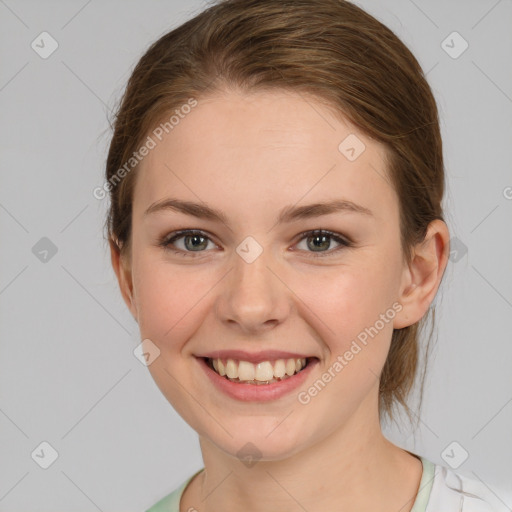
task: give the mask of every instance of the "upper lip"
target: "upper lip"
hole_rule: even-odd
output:
[[[250,352],[242,350],[218,350],[195,355],[197,357],[227,360],[225,359],[241,360],[250,362],[254,364],[261,362],[282,359],[298,359],[314,357],[310,355],[290,352],[286,351],[268,350],[256,352]]]

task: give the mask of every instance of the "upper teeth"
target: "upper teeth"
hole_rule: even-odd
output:
[[[223,361],[220,359],[212,359],[214,369],[222,376],[226,376],[232,379],[237,378],[242,381],[269,381],[275,378],[282,378],[286,375],[291,376],[306,366],[306,358],[279,359],[274,361],[265,361],[255,364],[246,361],[229,359]]]

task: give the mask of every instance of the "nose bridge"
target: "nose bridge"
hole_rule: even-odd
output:
[[[261,292],[265,298],[270,298],[270,288],[272,287],[271,278],[271,273],[268,267],[272,267],[272,263],[269,249],[254,255],[254,249],[250,249],[247,254],[240,254],[242,245],[240,245],[234,258],[234,270],[233,281],[234,290],[239,295],[253,295],[255,299]]]
[[[286,288],[275,275],[277,264],[272,257],[272,251],[265,249],[252,237],[247,237],[236,249],[236,254],[233,254],[233,270],[229,279],[226,284],[227,288],[223,294],[222,306],[219,311],[223,321],[237,322],[241,328],[253,330],[271,323],[281,322],[287,313],[289,306],[289,298],[286,292]]]

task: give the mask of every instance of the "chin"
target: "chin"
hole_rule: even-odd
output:
[[[219,439],[215,439],[207,435],[206,437],[220,449],[232,456],[241,459],[268,461],[276,461],[286,459],[303,449],[302,443],[306,437],[305,433],[292,433],[285,425],[286,421],[280,424],[281,418],[277,422],[275,418],[265,418],[261,421],[254,417],[247,417],[236,423],[236,428],[233,423],[224,425],[233,437],[224,435]]]

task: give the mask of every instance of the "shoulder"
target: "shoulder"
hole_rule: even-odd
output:
[[[503,489],[498,489],[494,486],[475,478],[471,478],[460,474],[446,467],[435,464],[434,469],[434,478],[427,506],[424,512],[437,512],[441,511],[452,512],[511,512],[512,500],[511,492]]]
[[[147,510],[145,512],[179,512],[180,502],[182,496],[184,491],[187,486],[196,475],[204,469],[204,468],[195,473],[184,481],[181,485],[172,492],[161,499]]]

